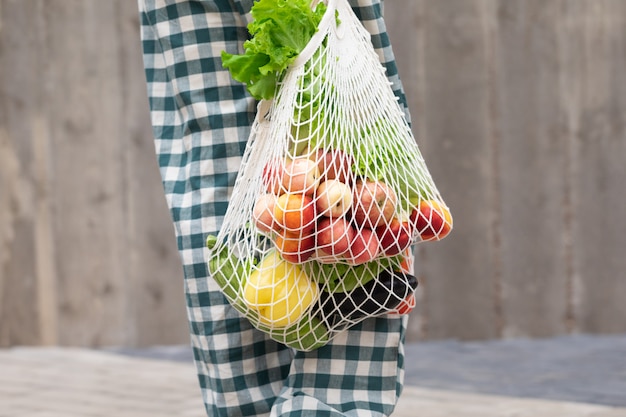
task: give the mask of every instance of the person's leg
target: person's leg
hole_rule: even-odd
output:
[[[255,102],[246,94],[243,86],[233,81],[221,67],[220,50],[238,51],[247,36],[245,16],[240,11],[251,7],[226,0],[188,1],[140,0],[143,50],[156,150],[166,196],[174,223],[185,276],[185,289],[192,344],[200,383],[208,416],[258,416],[267,415],[287,375],[293,352],[255,329],[230,306],[207,271],[205,241],[207,235],[218,231],[229,199],[255,112]]]
[[[252,0],[232,1],[141,1],[145,59],[157,152],[167,198],[172,212],[185,272],[185,286],[192,339],[204,398],[209,416],[266,415],[273,406],[272,415],[331,415],[368,416],[389,415],[401,390],[403,377],[403,338],[406,319],[382,318],[367,321],[337,337],[327,346],[310,353],[295,353],[255,330],[227,304],[214,281],[207,276],[204,240],[207,234],[217,232],[231,192],[255,110],[254,103],[245,92],[245,87],[233,81],[221,67],[219,55],[222,49],[242,52],[241,45],[247,36],[245,28]],[[374,0],[353,0],[353,6],[369,30],[398,95],[403,98],[382,18],[380,1]],[[240,14],[233,13],[233,3]]]
[[[324,417],[359,416],[366,417],[389,416],[394,409],[401,392],[404,378],[404,337],[407,317],[398,318],[382,317],[367,320],[335,337],[328,345],[311,352],[297,352],[284,387],[272,409],[271,417],[305,417],[309,416]]]

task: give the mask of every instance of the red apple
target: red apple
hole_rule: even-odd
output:
[[[344,183],[337,180],[326,180],[317,187],[315,198],[317,211],[318,215],[323,215],[329,217],[341,217],[349,210],[352,204],[352,191],[350,187]]]
[[[397,199],[395,192],[383,182],[366,180],[368,181],[358,181],[353,190],[353,198],[352,211],[354,219],[356,223],[373,229],[381,225],[389,223],[396,213]]]
[[[316,216],[315,203],[311,197],[303,194],[286,193],[278,197],[274,206],[274,216],[279,226],[284,228],[290,232],[308,232],[313,230],[316,225]]]
[[[453,224],[450,210],[442,203],[436,200],[425,200],[420,202],[420,206],[412,211],[410,219],[419,232],[421,239],[425,241],[430,240],[441,240],[450,233]]]
[[[412,251],[409,248],[405,250],[401,259],[400,266],[401,271],[411,274],[414,268],[413,267],[414,259]]]
[[[337,180],[344,183],[350,183],[350,179],[352,175],[352,166],[354,163],[354,158],[343,150],[335,149],[326,150],[324,149],[319,149],[315,154],[314,152],[311,158],[317,162],[320,173],[322,177],[322,181],[327,180]]]
[[[363,229],[355,231],[355,235],[347,252],[344,256],[347,262],[353,265],[359,265],[370,261],[377,257],[379,253],[379,240],[375,233],[369,229],[363,228]]]
[[[315,235],[312,233],[295,233],[287,231],[282,231],[277,234],[274,241],[276,248],[284,260],[291,263],[302,263],[308,260],[315,252]]]
[[[264,188],[267,193],[272,193],[276,195],[281,195],[284,191],[283,186],[282,188],[283,175],[285,168],[284,161],[279,158],[273,158],[272,160],[268,161],[264,167],[262,176],[262,180]]]
[[[410,230],[410,223],[407,221],[401,222],[398,218],[394,217],[388,225],[386,224],[380,226],[376,228],[376,233],[380,241],[381,249],[385,255],[390,256],[396,255],[410,247],[412,239],[412,234]]]
[[[258,229],[262,232],[268,233],[274,231],[278,231],[280,228],[274,216],[274,209],[277,199],[277,198],[274,194],[268,193],[269,194],[264,194],[259,197],[256,202],[253,209],[253,215],[254,223]]]
[[[347,252],[354,237],[355,231],[354,229],[345,218],[329,219],[331,218],[323,218],[318,222],[317,229],[317,247],[323,252],[329,255],[338,256],[342,255]]]
[[[303,193],[309,195],[313,194],[319,184],[320,178],[319,170],[316,163],[305,157],[299,157],[286,161],[282,179],[282,185],[289,193]]]
[[[416,298],[414,293],[411,293],[392,311],[399,315],[404,315],[408,314],[413,310],[416,305]]]

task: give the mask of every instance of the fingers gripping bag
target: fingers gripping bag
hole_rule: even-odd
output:
[[[309,351],[325,345],[338,333],[367,318],[391,313],[404,314],[413,307],[417,280],[411,273],[412,246],[421,242],[443,239],[453,227],[450,212],[433,183],[401,106],[395,96],[367,32],[346,0],[331,0],[311,4],[311,0],[260,0],[252,7],[251,38],[244,45],[244,55],[222,54],[223,63],[236,80],[246,83],[249,92],[260,101],[223,225],[218,235],[207,237],[209,271],[231,304],[255,326],[276,340],[298,350]]]

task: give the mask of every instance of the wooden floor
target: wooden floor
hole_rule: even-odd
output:
[[[438,390],[420,388],[409,386],[405,390],[393,415],[395,417],[584,417],[626,417],[626,408],[613,407],[600,405],[528,398],[522,398]]]
[[[194,365],[188,361],[174,361],[82,349],[56,348],[17,348],[0,351],[0,417],[108,417],[112,416],[135,417],[206,417],[197,385]],[[626,417],[626,409],[602,405],[528,398],[524,399],[497,395],[489,395],[407,386],[393,416],[398,417],[572,417]]]

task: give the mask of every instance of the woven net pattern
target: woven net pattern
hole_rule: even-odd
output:
[[[209,236],[209,269],[231,304],[258,328],[277,340],[299,350],[308,351],[322,346],[343,330],[369,317],[407,312],[413,306],[417,280],[412,274],[412,248],[416,243],[444,238],[452,228],[452,218],[429,173],[407,121],[370,41],[370,36],[345,0],[329,0],[327,10],[314,37],[281,79],[274,100],[260,103],[223,226],[218,236]]]

